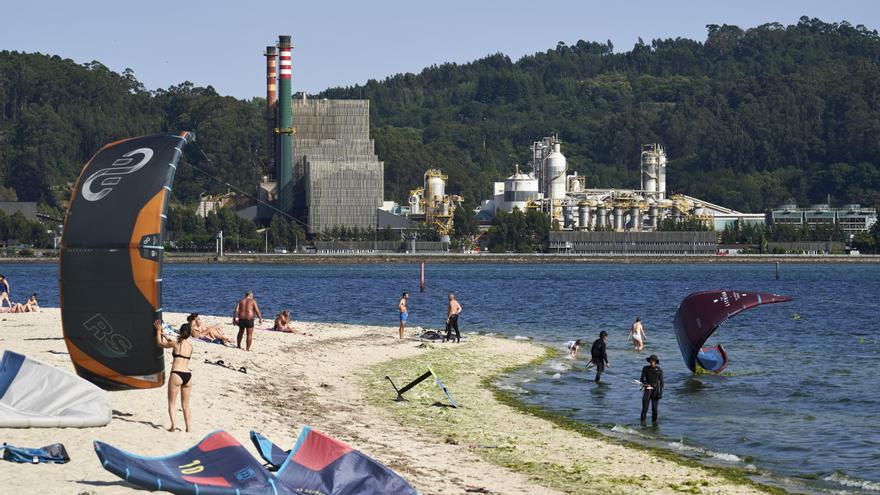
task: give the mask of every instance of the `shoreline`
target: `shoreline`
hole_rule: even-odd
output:
[[[525,366],[547,355],[546,348],[533,343],[468,334],[468,342],[458,345],[426,344],[413,340],[397,340],[394,327],[309,322],[296,324],[303,334],[284,334],[257,330],[253,352],[201,342],[193,343],[193,432],[166,432],[165,388],[110,393],[114,419],[106,427],[78,429],[4,429],[4,441],[16,446],[35,447],[56,442],[65,444],[72,461],[63,465],[5,465],[10,491],[23,491],[38,484],[50,492],[105,495],[129,493],[133,488],[101,467],[92,449],[92,440],[100,440],[141,456],[167,455],[190,447],[212,430],[225,429],[254,454],[247,435],[252,428],[284,447],[293,445],[301,427],[307,425],[339,439],[393,469],[423,494],[460,493],[477,488],[503,494],[562,493],[628,493],[635,489],[664,493],[768,493],[768,487],[723,476],[715,469],[675,460],[642,447],[621,445],[613,439],[573,433],[551,421],[505,405],[490,381],[512,366]],[[13,350],[69,371],[73,370],[61,335],[59,309],[44,309],[42,313],[3,314],[0,348]],[[459,409],[432,406],[444,397],[428,380],[408,393],[409,402],[393,402],[394,392],[383,376],[389,373],[398,385],[421,373],[425,364],[432,364],[463,408]],[[204,359],[222,359],[234,366],[247,366],[248,374],[204,364]],[[220,324],[227,336],[236,336],[227,317],[202,316],[209,324]],[[184,321],[184,314],[165,313],[165,320],[176,326]],[[427,422],[413,421],[406,408],[426,418]],[[535,473],[553,474],[550,480]]]
[[[227,254],[221,257],[211,253],[165,253],[164,262],[171,264],[198,264],[217,263],[240,264],[279,264],[290,265],[415,263],[423,261],[440,264],[728,264],[732,265],[747,264],[880,264],[880,255],[667,255],[589,255],[567,254],[494,254],[488,253],[476,254],[454,253],[396,253],[286,254]],[[0,257],[0,263],[19,264],[51,264],[60,262],[57,256],[43,257]]]

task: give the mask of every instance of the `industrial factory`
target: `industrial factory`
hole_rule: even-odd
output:
[[[575,172],[569,175],[566,158],[561,151],[561,143],[557,136],[552,136],[533,143],[531,148],[532,172],[527,174],[516,168],[515,173],[502,182],[496,182],[493,199],[482,202],[478,215],[483,220],[491,218],[498,211],[512,212],[515,207],[521,210],[538,209],[549,216],[557,230],[630,232],[653,231],[666,219],[677,221],[692,219],[718,230],[724,229],[728,223],[736,220],[763,224],[765,215],[743,213],[681,194],[667,196],[666,179],[666,153],[660,144],[650,144],[643,146],[640,159],[640,189],[614,189],[589,187],[584,178]]]

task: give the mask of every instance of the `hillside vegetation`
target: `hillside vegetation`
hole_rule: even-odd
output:
[[[864,27],[803,18],[795,25],[768,24],[744,30],[730,25],[709,25],[705,42],[679,38],[640,42],[627,52],[615,52],[611,43],[579,41],[514,61],[501,53],[467,64],[445,64],[352,87],[327,89],[321,98],[370,98],[374,139],[386,169],[386,198],[401,201],[429,167],[441,168],[450,177],[450,189],[472,201],[490,197],[492,182],[512,173],[513,162],[527,163],[530,142],[558,132],[571,168],[587,176],[589,186],[636,187],[640,144],[659,141],[669,153],[668,188],[744,211],[761,211],[791,198],[801,204],[821,202],[880,205],[880,36]],[[184,166],[174,188],[177,201],[193,202],[200,192],[225,191],[224,181],[252,191],[267,162],[261,99],[242,101],[188,83],[158,91],[146,91],[130,71],[118,75],[97,62],[83,64],[44,55],[0,51],[0,196],[61,205],[82,164],[106,141],[135,134],[186,129],[196,131],[203,154],[190,150],[186,160],[213,177]]]

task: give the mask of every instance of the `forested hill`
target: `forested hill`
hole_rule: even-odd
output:
[[[386,165],[386,198],[403,200],[408,189],[419,184],[427,167],[441,168],[450,177],[450,189],[474,201],[491,195],[491,183],[512,173],[513,162],[526,163],[530,142],[555,132],[561,137],[570,168],[588,176],[588,186],[637,186],[640,144],[660,141],[669,153],[668,188],[745,211],[759,211],[792,198],[802,204],[824,201],[829,194],[833,203],[880,204],[880,38],[874,30],[804,18],[795,26],[770,24],[744,30],[734,26],[708,26],[707,40],[668,39],[636,44],[629,52],[614,52],[612,44],[580,41],[513,61],[500,53],[465,65],[446,64],[353,87],[329,89],[319,96],[331,98],[369,98],[378,153]],[[204,154],[190,150],[186,160],[211,176],[181,166],[174,191],[177,201],[191,202],[202,192],[224,191],[223,180],[252,191],[267,162],[262,100],[243,101],[186,83],[163,90],[147,92],[130,71],[118,75],[97,62],[81,65],[59,57],[0,51],[0,199],[38,200],[61,207],[80,167],[105,142],[137,134],[186,129],[195,131]]]
[[[709,26],[705,43],[682,38],[639,42],[629,52],[615,53],[611,44],[580,41],[513,61],[500,53],[465,65],[446,64],[353,87],[328,90],[321,95],[330,98],[370,98],[379,156],[386,162],[386,192],[401,198],[405,188],[418,183],[425,167],[438,166],[449,173],[452,190],[461,190],[467,198],[487,198],[493,181],[512,173],[513,162],[526,163],[530,142],[555,132],[561,136],[569,166],[588,177],[588,186],[637,186],[640,144],[655,142],[665,144],[669,158],[667,187],[744,211],[760,211],[792,198],[802,204],[825,201],[829,194],[833,203],[880,204],[880,36],[862,27],[803,18],[796,26],[769,24],[745,30],[735,26]]]

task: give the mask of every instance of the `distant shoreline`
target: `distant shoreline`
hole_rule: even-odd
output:
[[[334,254],[227,254],[220,258],[213,254],[197,253],[166,253],[165,262],[173,264],[192,264],[215,263],[246,264],[363,264],[412,263],[423,261],[441,264],[761,264],[768,263],[795,264],[880,264],[880,255],[724,255],[588,255],[566,254],[492,254],[488,253],[474,254],[448,253],[356,253]],[[18,264],[29,263],[58,263],[58,257],[0,257],[0,263]]]

